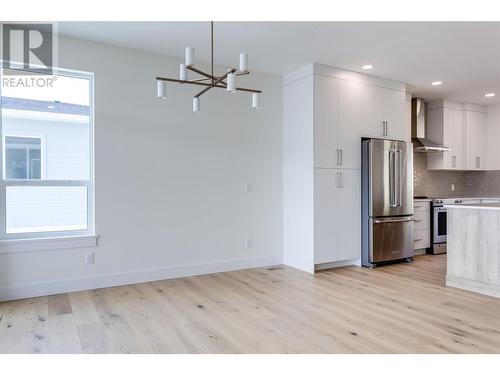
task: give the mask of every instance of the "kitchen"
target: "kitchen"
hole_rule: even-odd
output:
[[[483,104],[495,97],[488,92],[479,104],[431,98],[427,100],[409,92],[405,84],[317,64],[312,64],[284,78],[285,152],[285,263],[309,272],[351,265],[363,265],[372,268],[403,260],[410,262],[417,256],[426,254],[444,257],[447,252],[447,210],[450,205],[500,204],[500,158],[495,142],[500,132],[499,104]],[[368,152],[374,160],[365,161],[364,151],[360,152],[360,143],[386,144],[386,149],[377,154],[372,150]],[[309,164],[297,165],[297,158],[306,156]],[[391,173],[391,163],[402,165],[398,172]],[[307,208],[312,215],[292,215]],[[380,202],[379,215],[371,214]],[[443,82],[434,82],[432,86],[440,86]]]

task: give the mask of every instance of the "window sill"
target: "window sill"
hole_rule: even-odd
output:
[[[0,241],[0,254],[24,252],[32,252],[54,250],[59,250],[75,248],[84,248],[97,246],[97,235],[84,235],[82,236],[61,237],[47,238],[25,239],[6,240]]]

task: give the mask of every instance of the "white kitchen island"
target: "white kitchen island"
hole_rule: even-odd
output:
[[[468,290],[500,298],[500,203],[485,203],[481,204],[461,205],[448,205],[447,210],[447,266],[446,285],[449,286]]]

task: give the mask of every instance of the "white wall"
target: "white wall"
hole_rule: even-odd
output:
[[[198,89],[186,86],[169,86],[167,101],[155,98],[155,76],[160,75],[177,77],[179,60],[150,53],[61,37],[59,49],[60,67],[95,72],[95,132],[96,228],[99,238],[93,265],[84,265],[84,252],[90,249],[74,249],[4,254],[0,254],[0,299],[81,289],[278,263],[282,262],[282,92],[281,77],[263,74],[252,74],[241,79],[241,84],[262,89],[261,110],[251,110],[251,97],[247,94],[232,95],[220,90],[207,93],[201,99],[201,114],[191,113],[192,96]],[[253,240],[253,247],[247,250],[244,245],[247,238]],[[245,183],[253,185],[250,193],[245,193]]]
[[[487,156],[488,164],[488,169],[493,170],[500,170],[500,151],[498,145],[498,141],[500,138],[500,103],[487,106],[487,146],[488,158]]]

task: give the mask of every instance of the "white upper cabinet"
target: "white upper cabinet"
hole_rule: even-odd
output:
[[[319,75],[314,75],[314,167],[325,168],[359,169],[361,165],[360,152],[361,137],[385,138],[406,141],[409,137],[409,130],[406,118],[406,108],[405,93],[401,91],[383,88],[354,81]]]
[[[454,158],[451,159],[453,169],[465,169],[465,146],[464,142],[465,138],[465,113],[461,110],[453,109],[452,111],[453,121],[453,128],[451,133],[452,143],[452,149]]]
[[[428,170],[461,170],[465,169],[464,143],[465,137],[465,128],[464,113],[459,103],[445,103],[441,101],[438,103],[430,103],[427,116],[427,129],[426,137],[433,141],[450,148],[450,151],[428,154]]]
[[[355,169],[359,169],[361,165],[361,153],[360,149],[361,133],[361,102],[363,89],[363,85],[356,82],[345,80],[339,80],[339,105],[338,112],[339,136],[340,168]]]
[[[405,92],[366,84],[363,88],[362,103],[362,136],[366,137],[391,139],[404,141],[407,137],[406,105]]]
[[[487,166],[486,163],[486,142],[487,144],[486,136],[487,132],[486,119],[486,113],[467,110],[465,111],[466,125],[465,147],[466,167],[467,170],[485,170]]]
[[[314,79],[314,166],[318,168],[339,168],[356,169],[360,168],[361,113],[361,97],[363,86],[357,82],[316,75]]]
[[[444,152],[428,154],[428,169],[433,170],[485,170],[487,167],[487,131],[486,116],[484,107],[467,103],[465,104],[448,101],[429,102],[427,137],[452,149]]]
[[[314,166],[321,168],[334,168],[340,165],[338,113],[338,108],[339,104],[338,97],[338,79],[330,77],[314,75],[314,97],[313,101],[314,111]]]

